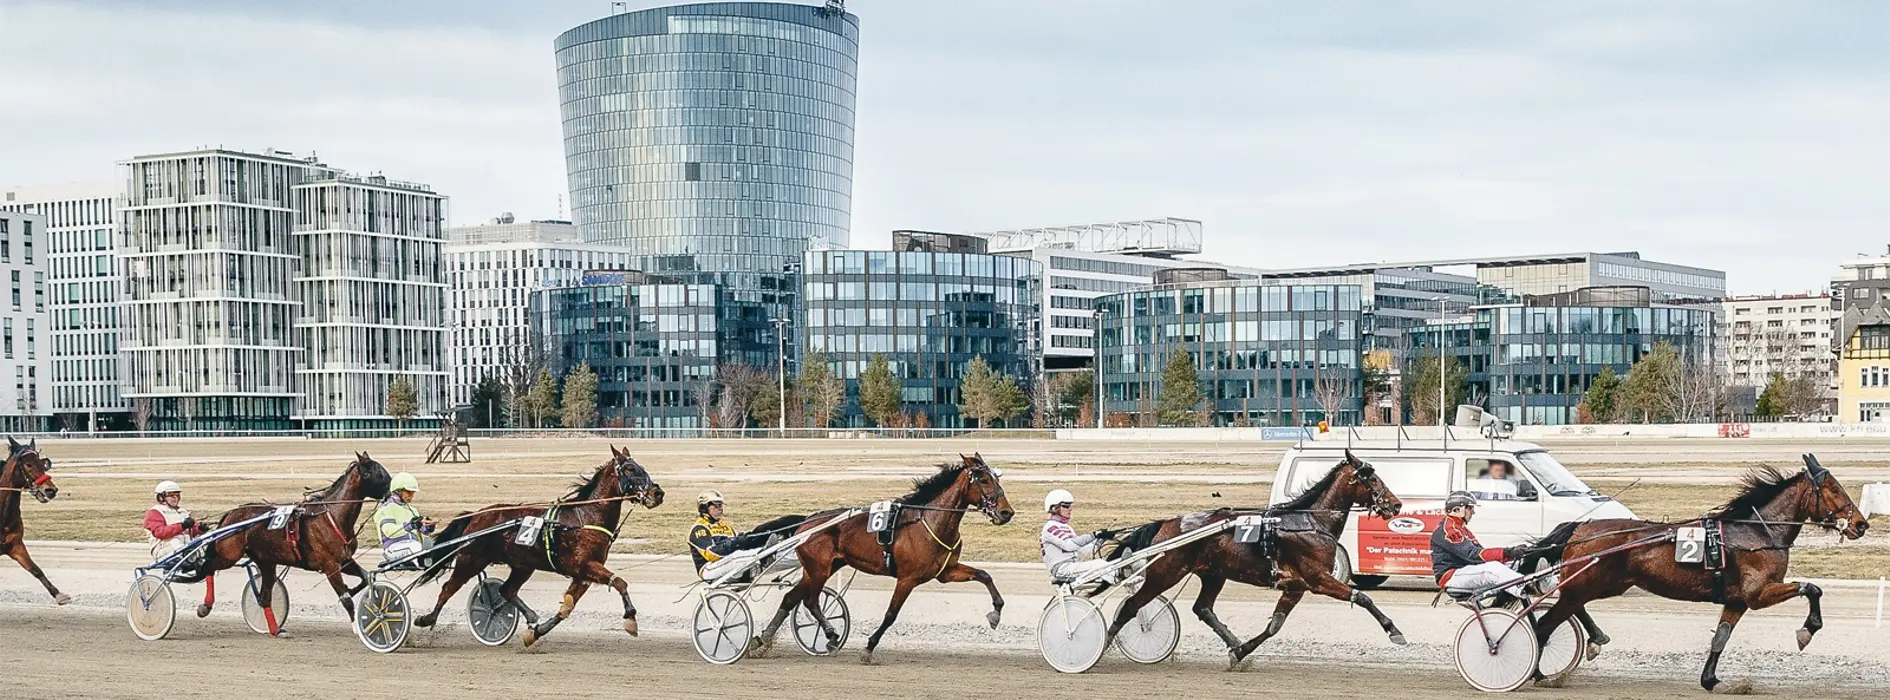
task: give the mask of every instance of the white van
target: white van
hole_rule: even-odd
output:
[[[1485,547],[1503,547],[1542,535],[1566,521],[1635,517],[1627,507],[1587,486],[1540,446],[1526,442],[1491,439],[1408,441],[1307,441],[1286,450],[1272,484],[1270,502],[1284,502],[1320,479],[1342,460],[1347,449],[1374,467],[1377,475],[1402,501],[1401,514],[1389,520],[1354,511],[1342,536],[1335,574],[1361,588],[1376,587],[1392,575],[1431,576],[1430,534],[1442,523],[1444,498],[1454,490],[1470,491],[1480,499],[1472,529]]]

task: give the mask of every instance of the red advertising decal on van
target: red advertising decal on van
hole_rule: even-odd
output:
[[[1357,519],[1358,534],[1357,571],[1363,574],[1394,575],[1430,575],[1432,567],[1429,536],[1440,524],[1444,516],[1439,503],[1435,508],[1410,509],[1389,519],[1363,515]]]

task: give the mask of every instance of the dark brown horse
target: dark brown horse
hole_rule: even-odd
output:
[[[271,601],[278,576],[278,567],[285,566],[321,573],[327,578],[345,612],[353,613],[352,595],[368,584],[367,574],[352,557],[358,546],[355,525],[366,499],[380,499],[386,497],[391,476],[382,465],[364,452],[358,452],[349,467],[326,488],[306,493],[281,529],[269,529],[269,520],[257,522],[213,544],[204,564],[195,574],[205,576],[233,567],[247,556],[257,567],[256,595],[272,636],[281,636],[280,622],[275,619]],[[279,504],[255,503],[235,507],[218,518],[220,523],[235,523],[272,513]],[[214,604],[214,588],[206,585],[206,594],[198,615],[204,616]],[[341,577],[344,573],[359,579],[354,587],[346,586]]]
[[[32,560],[24,543],[21,493],[31,493],[41,504],[56,497],[58,490],[49,473],[53,463],[37,451],[35,440],[23,445],[8,437],[8,454],[4,465],[0,467],[0,552],[12,559],[38,580],[54,598],[58,605],[68,604],[72,598],[58,590]]]
[[[819,610],[819,593],[840,566],[849,566],[869,575],[896,577],[896,585],[882,623],[869,638],[860,660],[871,665],[873,652],[914,588],[929,580],[950,583],[978,581],[990,592],[993,608],[986,619],[994,629],[999,623],[1004,602],[988,572],[962,564],[961,522],[967,512],[982,511],[996,526],[1008,523],[1015,516],[1000,482],[1000,472],[988,466],[976,453],[957,464],[945,466],[937,474],[914,482],[913,492],[897,499],[891,550],[894,570],[888,572],[878,535],[867,528],[868,513],[854,515],[811,536],[795,550],[804,574],[799,583],[785,595],[775,617],[750,647],[755,655],[765,655],[772,646],[776,633],[795,605],[804,605],[814,619],[818,620],[830,646],[838,646],[839,636]],[[841,511],[830,511],[809,516],[797,532],[822,526]]]
[[[1789,477],[1769,466],[1746,473],[1737,496],[1702,519],[1673,524],[1624,519],[1577,522],[1554,530],[1538,546],[1551,561],[1564,560],[1560,598],[1534,625],[1540,640],[1591,601],[1618,596],[1636,586],[1656,595],[1675,600],[1718,603],[1723,609],[1699,681],[1706,690],[1737,693],[1748,692],[1751,684],[1743,682],[1721,688],[1716,668],[1728,638],[1745,612],[1771,607],[1796,597],[1807,598],[1809,613],[1796,638],[1802,650],[1821,627],[1821,589],[1811,582],[1785,583],[1790,550],[1806,522],[1838,531],[1846,540],[1862,537],[1870,526],[1837,480],[1810,455],[1804,455],[1806,469]],[[1719,527],[1723,533],[1725,560],[1719,584],[1704,565],[1675,562],[1675,532],[1682,527]],[[1588,560],[1584,558],[1618,546],[1627,548]],[[1643,546],[1628,546],[1649,537],[1657,539]]]
[[[1146,566],[1146,581],[1123,604],[1107,633],[1111,639],[1149,602],[1193,573],[1203,582],[1192,610],[1228,645],[1230,669],[1238,666],[1261,644],[1279,632],[1290,613],[1308,591],[1361,606],[1375,618],[1394,643],[1405,644],[1402,633],[1368,596],[1332,574],[1339,540],[1353,508],[1363,508],[1380,517],[1390,518],[1400,512],[1402,503],[1379,479],[1372,466],[1346,451],[1344,459],[1327,474],[1291,500],[1262,509],[1202,511],[1141,526],[1127,535],[1109,558],[1116,559],[1191,531],[1249,514],[1260,514],[1280,518],[1271,557],[1260,544],[1240,544],[1232,528],[1167,552]],[[1218,618],[1212,607],[1228,579],[1261,587],[1277,587],[1283,591],[1266,631],[1243,644]]]
[[[431,627],[445,604],[464,584],[492,564],[501,563],[511,568],[501,594],[522,613],[529,624],[524,641],[529,647],[569,617],[577,603],[592,584],[610,585],[623,600],[623,628],[633,636],[637,634],[636,610],[629,595],[627,583],[604,566],[623,518],[623,502],[632,501],[652,510],[663,503],[664,492],[626,450],[611,447],[612,458],[598,468],[590,478],[552,506],[500,504],[455,516],[438,535],[435,542],[447,542],[465,535],[529,516],[546,518],[542,533],[531,546],[515,544],[516,528],[497,531],[471,540],[456,552],[452,574],[442,588],[434,609],[413,622],[418,627]],[[540,570],[567,576],[571,581],[556,615],[540,622],[538,614],[517,597],[519,589]],[[444,569],[435,566],[418,583],[435,579]]]

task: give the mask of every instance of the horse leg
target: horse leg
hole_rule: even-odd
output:
[[[7,553],[10,558],[17,562],[20,566],[37,579],[54,599],[57,605],[65,605],[71,603],[71,597],[59,591],[57,587],[48,579],[40,568],[32,560],[23,542],[15,542]]]
[[[1593,661],[1601,651],[1601,647],[1610,643],[1612,639],[1603,632],[1584,605],[1575,611],[1574,617],[1584,628],[1589,638],[1589,642],[1586,652],[1586,660]]]
[[[1407,641],[1392,619],[1378,608],[1369,596],[1362,591],[1353,588],[1332,576],[1330,564],[1316,568],[1315,573],[1311,577],[1309,588],[1312,592],[1338,600],[1351,602],[1366,610],[1377,621],[1392,643],[1400,646],[1405,645]]]
[[[272,600],[275,584],[278,578],[275,566],[267,564],[260,564],[256,566],[257,575],[248,585],[257,587],[253,592],[266,622],[270,637],[282,638],[286,635],[281,628],[281,622],[277,620],[273,609]],[[350,617],[352,617],[352,605],[345,605],[349,610]],[[338,577],[331,576],[331,581],[338,584]]]
[[[340,567],[327,573],[326,578],[335,592],[339,603],[351,619],[354,612],[352,597],[357,591],[348,587],[342,579]],[[270,565],[261,568],[273,569]]]
[[[585,562],[582,576],[591,583],[609,586],[620,594],[624,609],[623,628],[632,636],[638,636],[637,612],[628,592],[627,582],[610,571],[602,562]]]
[[[771,650],[780,627],[790,615],[794,607],[811,600],[817,605],[820,592],[831,575],[835,565],[834,561],[802,557],[802,579],[783,596],[782,600],[769,624],[752,640],[746,654],[758,658],[766,656]],[[820,623],[830,643],[838,641],[838,634],[826,624],[825,617],[813,608],[814,616]]]
[[[355,559],[350,558],[341,562],[340,572],[357,578],[357,584],[347,589],[350,597],[365,589],[371,583],[369,575],[361,565]]]
[[[936,579],[942,583],[956,583],[970,581],[978,581],[986,587],[992,599],[993,610],[987,615],[987,621],[992,629],[996,629],[1001,619],[1001,613],[1005,603],[991,576],[985,571],[959,563],[954,563],[943,571]]]
[[[528,625],[535,626],[539,623],[539,615],[518,596],[519,591],[527,580],[533,575],[534,570],[528,567],[521,567],[513,566],[501,589],[502,596],[509,602],[517,607],[526,620]]]
[[[1745,612],[1745,607],[1725,606],[1711,643],[1708,658],[1700,679],[1702,687],[1711,692],[1730,694],[1748,694],[1752,689],[1749,681],[1739,681],[1722,687],[1721,682],[1717,675],[1717,667],[1725,646],[1735,627]]]
[[[563,598],[556,614],[529,628],[524,639],[525,646],[530,647],[539,639],[546,635],[570,616],[576,604],[587,591],[591,584],[588,578],[580,576],[572,579]]]
[[[1545,647],[1553,632],[1572,618],[1583,614],[1585,602],[1565,594],[1552,606],[1548,608],[1532,623],[1539,649]],[[1539,667],[1533,676],[1539,687],[1563,687],[1567,679],[1567,674],[1554,677],[1545,677]]]
[[[884,634],[896,620],[899,612],[912,591],[922,581],[910,579],[900,578],[897,583],[886,612],[881,624],[870,637],[862,654],[861,663],[868,665],[873,664],[872,657],[873,652]]]
[[[1230,654],[1230,668],[1237,660],[1232,657],[1232,652],[1241,644],[1241,640],[1220,620],[1214,610],[1214,606],[1227,581],[1223,576],[1204,574],[1197,575],[1201,582],[1201,587],[1192,608],[1198,619],[1209,626],[1223,642]],[[1131,603],[1125,603],[1125,612],[1129,610],[1126,606]],[[1154,588],[1145,585],[1143,589]]]
[[[204,599],[197,609],[197,617],[202,618],[207,617],[211,612],[215,602],[215,573],[207,575],[204,579],[204,583],[206,587]]]
[[[475,577],[484,567],[483,563],[468,557],[456,561],[452,574],[443,585],[435,606],[430,612],[415,619],[413,623],[416,627],[428,628],[433,626],[444,606],[463,586],[467,582]]]
[[[1751,609],[1764,609],[1798,596],[1803,596],[1807,600],[1809,611],[1803,626],[1796,634],[1796,640],[1800,651],[1806,648],[1814,636],[1822,627],[1821,600],[1823,590],[1814,584],[1806,582],[1794,583],[1767,584],[1762,590],[1757,600],[1750,605]]]
[[[1276,604],[1276,608],[1267,627],[1261,634],[1239,646],[1231,652],[1233,665],[1245,669],[1241,663],[1261,644],[1279,633],[1290,613],[1302,598],[1306,590],[1303,586],[1297,585],[1285,590]],[[1229,670],[1236,670],[1232,666]]]

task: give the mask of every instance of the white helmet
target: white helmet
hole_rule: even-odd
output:
[[[155,486],[154,493],[159,495],[169,493],[181,493],[181,487],[174,481],[165,480],[160,482]]]
[[[1070,491],[1063,489],[1055,489],[1048,493],[1044,499],[1044,509],[1047,513],[1057,505],[1062,504],[1073,504],[1075,499],[1073,495]]]

